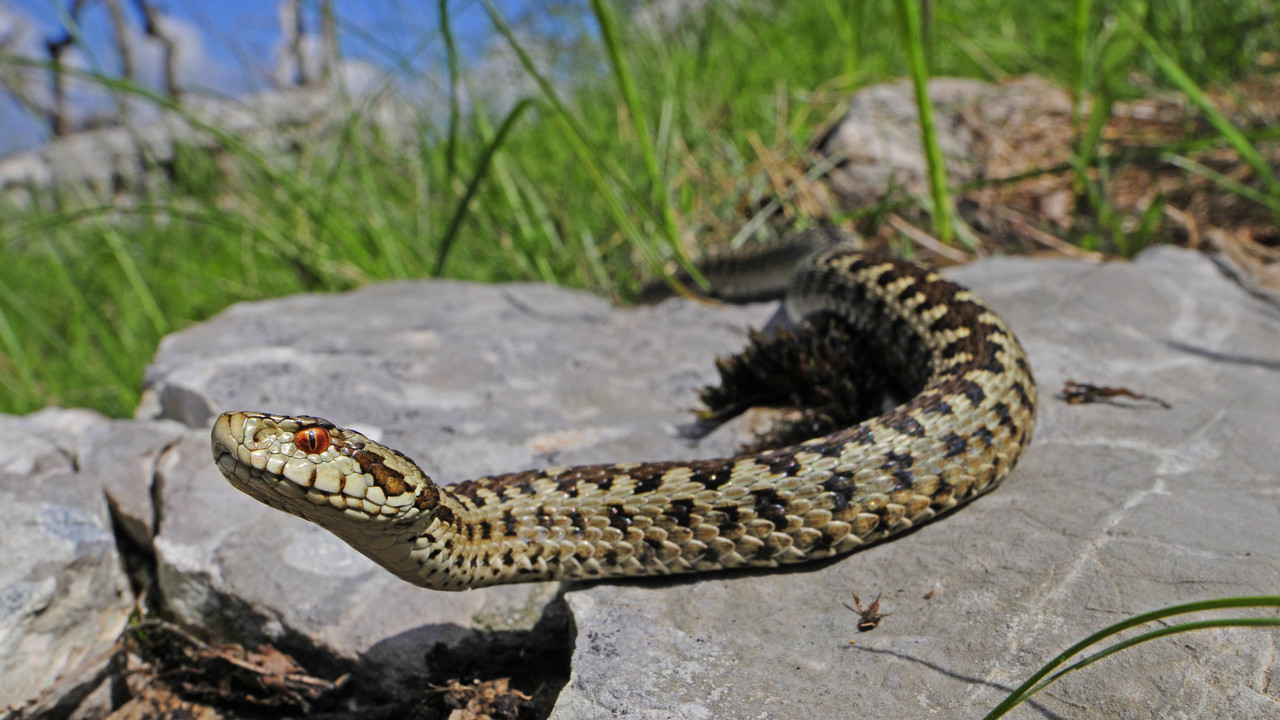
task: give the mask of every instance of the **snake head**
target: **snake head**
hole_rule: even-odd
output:
[[[351,519],[379,522],[424,519],[439,507],[440,491],[411,459],[352,430],[341,428],[323,419],[306,416],[281,416],[250,412],[230,412],[221,414],[213,425],[211,444],[214,458],[221,472],[235,487],[264,503],[312,521],[332,531],[352,525]]]

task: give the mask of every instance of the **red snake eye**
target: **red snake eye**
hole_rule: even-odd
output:
[[[328,432],[325,428],[318,426],[311,426],[299,430],[295,434],[295,446],[307,454],[320,454],[331,445],[331,440]]]

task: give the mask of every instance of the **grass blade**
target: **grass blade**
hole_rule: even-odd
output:
[[[1073,87],[1072,124],[1077,141],[1082,137],[1083,104],[1085,100],[1088,69],[1088,38],[1089,22],[1092,15],[1092,0],[1075,0],[1074,5],[1073,44],[1076,69]]]
[[[1096,632],[1076,643],[1047,663],[982,719],[994,720],[1003,716],[1014,707],[1030,696],[1032,690],[1059,667],[1088,647],[1131,628],[1151,622],[1178,615],[1221,609],[1251,607],[1280,607],[1280,596],[1244,596],[1195,602],[1167,607],[1134,616]]]
[[[525,72],[534,79],[546,101],[552,105],[556,112],[571,129],[578,139],[584,142],[587,136],[585,132],[560,99],[551,84],[535,67],[531,57],[516,37],[514,32],[490,0],[481,0],[495,28],[507,40],[508,44],[516,53]]]
[[[658,270],[664,280],[678,285],[675,278],[663,268],[663,258],[647,234],[640,231],[618,195],[619,188],[623,193],[631,191],[630,178],[613,167],[613,173],[619,182],[615,185],[608,183],[600,169],[601,161],[607,162],[610,158],[589,148],[588,136],[581,124],[563,103],[548,81],[534,66],[531,58],[490,0],[481,0],[495,27],[517,54],[524,69],[537,83],[544,97],[555,111],[554,115],[572,152],[604,201],[609,214],[618,225],[623,235],[640,254],[649,266]],[[707,282],[683,253],[678,243],[678,233],[672,216],[661,221],[669,238],[676,238],[671,243],[677,257],[696,283],[705,287]],[[668,201],[665,206],[669,211],[670,205]],[[656,169],[656,155],[653,163]]]
[[[1190,172],[1197,174],[1217,184],[1223,188],[1270,209],[1275,213],[1280,214],[1280,197],[1269,196],[1234,179],[1186,157],[1169,153],[1163,153],[1160,159]]]
[[[1173,57],[1166,53],[1159,43],[1134,20],[1126,16],[1121,16],[1126,28],[1145,48],[1165,74],[1205,116],[1208,121],[1258,174],[1272,196],[1280,197],[1280,184],[1268,164],[1244,135],[1231,121],[1215,108],[1203,91],[1180,66]]]
[[[522,100],[507,114],[494,137],[483,149],[465,189],[463,197],[459,199],[445,233],[442,237],[432,275],[437,277],[441,276],[449,253],[464,218],[481,181],[485,178],[494,155],[503,144],[520,116],[532,105],[533,101],[527,98]]]
[[[104,228],[104,238],[112,254],[125,276],[134,294],[135,299],[150,321],[155,331],[162,336],[168,331],[168,321],[161,310],[137,265],[126,249],[120,236],[113,228]]]
[[[928,70],[925,57],[923,24],[920,7],[917,0],[896,0],[902,27],[902,31],[907,48],[917,107],[922,143],[926,158],[931,195],[933,200],[934,230],[939,240],[948,246],[951,242],[953,233],[951,225],[952,204],[948,187],[945,163],[937,139],[931,103],[928,94]]]
[[[603,42],[608,54],[615,81],[623,97],[630,119],[634,126],[651,187],[651,201],[656,207],[662,219],[667,242],[683,266],[691,264],[682,249],[678,230],[663,176],[659,167],[644,110],[638,97],[629,67],[622,54],[615,21],[612,13],[601,0],[591,0],[591,6],[600,28]]]
[[[447,179],[452,179],[456,173],[457,138],[460,118],[458,84],[459,77],[458,64],[458,55],[452,33],[448,11],[448,0],[439,0],[439,13],[441,33],[446,50],[446,62],[449,84],[449,113],[447,123],[445,144],[446,154],[446,171]]]
[[[1022,695],[1022,701],[1030,697],[1067,674],[1085,667],[1109,656],[1131,647],[1159,638],[1198,630],[1231,627],[1280,627],[1280,618],[1226,618],[1185,623],[1160,628],[1123,640],[1080,660],[1046,678]]]

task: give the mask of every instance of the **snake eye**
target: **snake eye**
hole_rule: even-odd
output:
[[[294,441],[297,448],[308,454],[320,454],[331,445],[331,440],[328,432],[325,428],[318,426],[310,426],[301,429],[295,433]]]

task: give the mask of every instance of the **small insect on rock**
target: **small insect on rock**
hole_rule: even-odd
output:
[[[862,606],[861,600],[854,590],[850,592],[855,606],[850,608],[846,603],[845,607],[859,615],[857,628],[860,633],[871,631],[878,627],[882,619],[893,613],[880,613],[881,596],[877,594],[876,598],[865,610]],[[849,644],[853,644],[857,641],[851,640]]]

